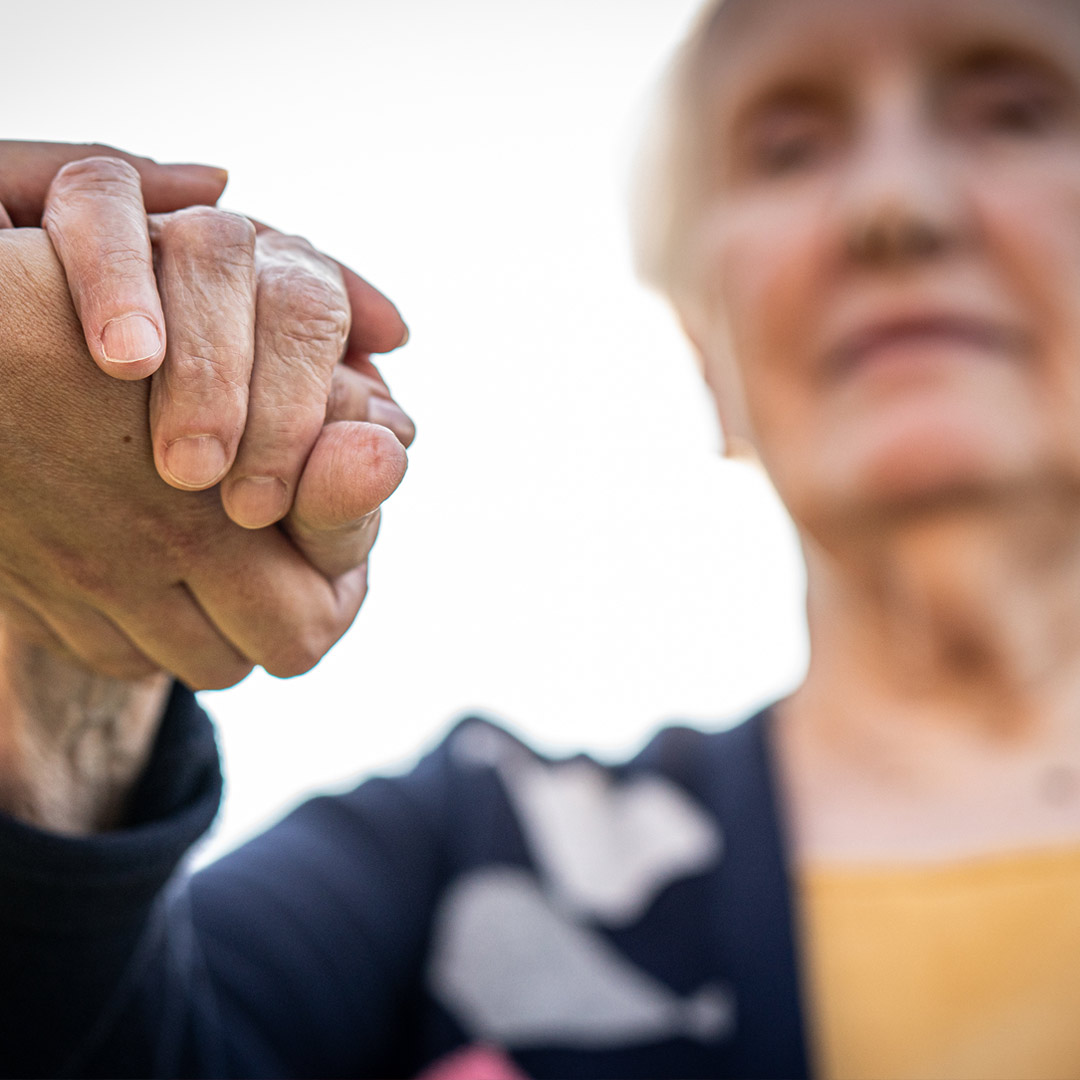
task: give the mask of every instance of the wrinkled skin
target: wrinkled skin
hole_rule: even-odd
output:
[[[330,581],[309,564],[280,530],[245,530],[227,518],[217,491],[183,492],[163,484],[154,470],[146,419],[150,386],[113,381],[90,363],[60,268],[43,233],[30,231],[9,236],[4,247],[3,279],[20,283],[19,293],[11,288],[0,321],[2,356],[6,403],[0,432],[0,593],[42,617],[56,637],[96,669],[115,675],[142,674],[125,638],[130,638],[149,659],[195,686],[224,686],[236,681],[256,662],[283,676],[310,668],[349,625],[364,595],[363,567]],[[308,500],[302,483],[294,513],[302,524],[310,502],[312,522],[324,525],[331,515],[337,525],[365,519],[396,486],[404,470],[404,450],[387,428],[350,423],[328,427],[308,467],[315,479]],[[326,478],[320,479],[317,458],[326,458],[340,483],[329,486],[356,496],[327,510]]]
[[[7,295],[1,344],[9,398],[0,598],[12,628],[107,675],[135,678],[161,666],[196,686],[230,685],[258,662],[283,675],[310,668],[348,624],[363,596],[366,557],[378,528],[378,506],[404,472],[404,455],[385,429],[359,422],[377,418],[407,443],[413,432],[370,363],[369,351],[395,347],[407,335],[396,310],[369,285],[304,242],[208,206],[172,208],[217,200],[225,174],[203,166],[164,166],[107,148],[0,142],[0,204],[7,205],[0,226],[43,218],[53,244],[31,230],[0,232]],[[108,321],[155,327],[162,349],[140,362],[118,364],[100,355]],[[219,436],[225,457],[191,484],[168,473],[168,448],[207,444]],[[152,461],[174,486],[201,489],[223,480],[220,493],[173,502],[138,469]],[[75,334],[53,247],[59,255],[97,372]],[[245,539],[221,513],[221,501],[233,519],[253,529],[281,520],[282,528]],[[243,499],[244,479],[268,475],[260,499]],[[107,376],[138,379],[155,372],[151,386],[111,387]],[[200,565],[207,574],[189,592],[190,574]],[[266,487],[278,496],[267,506]]]
[[[729,431],[753,442],[796,520],[822,536],[964,494],[986,498],[1019,485],[1057,485],[1063,497],[1080,486],[1080,200],[1080,15],[1075,5],[1051,1],[959,0],[951,3],[835,0],[807,5],[779,0],[760,6],[732,0],[722,10],[702,97],[702,133],[711,148],[690,253],[697,293],[683,308]],[[840,360],[837,348],[868,323],[898,314],[933,310],[972,316],[997,332],[993,343],[912,339],[853,364]]]

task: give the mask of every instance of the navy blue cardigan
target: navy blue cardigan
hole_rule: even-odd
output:
[[[529,1077],[803,1077],[808,1070],[793,931],[792,900],[767,745],[768,709],[725,733],[666,728],[633,760],[611,768],[582,756],[556,762],[543,758],[485,719],[465,719],[406,776],[370,779],[348,794],[312,799],[256,840],[192,876],[179,871],[186,851],[209,826],[217,810],[222,784],[212,727],[188,690],[177,688],[123,830],[90,838],[64,839],[0,818],[0,1073],[6,1076],[414,1076],[455,1049],[475,1043],[498,1044]]]

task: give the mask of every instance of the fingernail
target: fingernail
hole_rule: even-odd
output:
[[[111,362],[121,364],[134,363],[156,355],[162,347],[162,337],[155,323],[145,316],[136,314],[115,318],[107,323],[102,332],[102,347],[105,358]]]
[[[224,445],[216,437],[207,435],[181,437],[169,444],[164,451],[164,466],[166,471],[175,482],[182,486],[201,489],[212,485],[225,473],[227,460]]]
[[[283,481],[277,477],[259,476],[249,476],[238,481],[230,489],[228,499],[230,515],[239,525],[253,529],[265,527],[280,519],[288,510],[288,489]]]
[[[416,430],[413,422],[393,401],[377,396],[371,396],[368,402],[368,421],[390,429],[404,445],[408,446],[415,438]]]
[[[404,334],[397,347],[397,348],[401,348],[405,346],[408,342],[410,338],[410,330],[406,325],[404,332]]]

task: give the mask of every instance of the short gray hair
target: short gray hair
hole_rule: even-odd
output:
[[[686,246],[696,209],[698,190],[701,183],[702,149],[701,119],[698,110],[705,61],[723,0],[709,0],[699,13],[689,33],[668,66],[655,99],[639,152],[631,205],[631,226],[636,268],[641,279],[677,304],[688,288]]]

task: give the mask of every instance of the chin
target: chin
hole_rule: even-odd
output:
[[[927,500],[939,505],[951,496],[1000,495],[1004,488],[1015,489],[1024,478],[1035,479],[1038,463],[1047,461],[1054,438],[1048,431],[1047,403],[1027,368],[1013,363],[974,363],[966,354],[957,358],[951,353],[931,363],[871,366],[850,379],[828,406],[828,421],[820,424],[819,480],[864,505],[885,511],[893,504],[905,506]]]
[[[958,508],[975,500],[999,499],[1004,492],[1016,490],[1018,477],[1014,471],[996,467],[996,463],[984,461],[972,455],[929,452],[914,453],[902,461],[885,461],[877,465],[855,485],[852,502],[879,513],[908,512],[924,507],[940,511],[953,503]]]
[[[1036,482],[1038,461],[1043,457],[1037,439],[1024,438],[1020,426],[1004,423],[1003,418],[953,412],[943,416],[923,409],[916,415],[880,416],[852,431],[834,430],[830,446],[816,461],[817,482],[809,482],[806,488],[817,492],[817,519],[823,509],[831,520],[889,521],[897,514],[965,507],[996,500]]]

